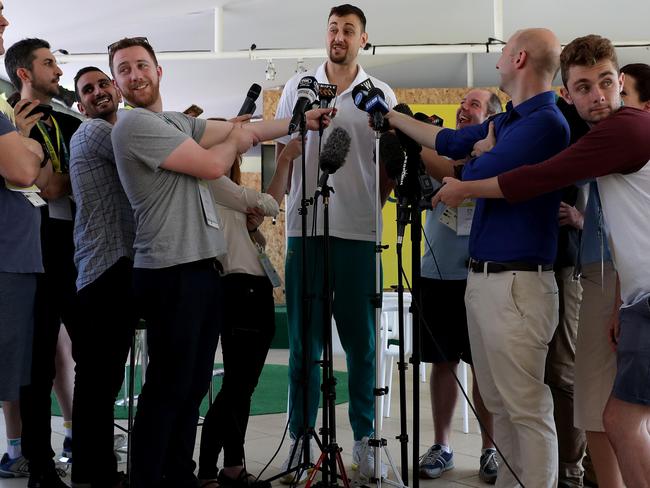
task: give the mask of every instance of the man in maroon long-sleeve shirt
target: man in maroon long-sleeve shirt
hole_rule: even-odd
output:
[[[618,75],[615,57],[593,49],[593,45],[602,45],[598,36],[587,36],[575,40],[566,47],[574,55],[562,57],[563,96],[577,107],[579,115],[592,126],[590,132],[574,145],[545,162],[534,165],[525,165],[494,178],[477,181],[460,182],[451,178],[444,178],[445,185],[434,200],[453,205],[469,197],[504,198],[514,203],[590,178],[597,178],[605,219],[608,224],[615,266],[619,276],[622,305],[619,316],[620,331],[617,337],[617,372],[614,386],[603,416],[606,433],[615,451],[626,486],[647,486],[650,481],[650,302],[650,160],[650,113],[630,107],[621,107],[622,78]]]

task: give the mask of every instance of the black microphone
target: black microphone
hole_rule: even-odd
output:
[[[392,130],[381,134],[379,142],[379,147],[380,159],[385,167],[387,176],[391,179],[397,181],[401,175],[405,157],[404,151],[400,142],[396,134]]]
[[[384,124],[384,115],[390,110],[385,100],[385,96],[382,90],[374,86],[367,94],[364,110],[372,117],[372,122],[373,128],[377,131],[381,131]]]
[[[258,98],[261,92],[261,87],[259,84],[253,83],[249,89],[245,99],[239,112],[237,116],[241,116],[247,114],[251,115],[255,112],[256,106],[255,102]]]
[[[288,134],[291,134],[297,130],[303,117],[305,112],[310,109],[313,103],[317,100],[319,91],[319,85],[316,79],[312,76],[305,76],[300,81],[297,88],[297,100],[294,108],[293,113],[288,129]]]
[[[323,147],[320,154],[319,163],[322,173],[319,179],[315,196],[315,200],[322,192],[323,188],[327,185],[327,181],[330,175],[334,173],[343,165],[350,150],[351,138],[347,131],[343,128],[337,127],[332,130]]]
[[[329,106],[332,101],[336,96],[337,92],[337,85],[320,83],[319,86],[319,104],[320,108],[329,108]]]
[[[369,78],[354,87],[352,91],[352,95],[354,103],[360,110],[365,110],[365,104],[367,100],[367,96],[369,92],[375,86]]]

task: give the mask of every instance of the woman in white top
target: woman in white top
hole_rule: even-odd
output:
[[[224,268],[224,325],[221,333],[224,367],[222,387],[205,417],[202,432],[199,461],[199,476],[202,488],[230,487],[235,488],[270,488],[270,482],[258,481],[246,471],[244,464],[244,442],[250,407],[251,397],[259,379],[275,330],[275,313],[272,283],[263,265],[265,240],[258,228],[264,217],[277,215],[286,190],[292,162],[301,152],[301,142],[297,139],[287,145],[278,159],[278,166],[266,194],[240,185],[241,176],[238,162],[232,166],[230,178],[224,177],[210,182],[210,188],[214,197],[227,244],[228,252],[225,258],[220,259]],[[223,447],[224,453],[224,466],[220,473],[217,467],[218,456]]]

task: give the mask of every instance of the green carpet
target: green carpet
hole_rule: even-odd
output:
[[[257,415],[287,412],[288,366],[267,364],[264,367],[256,389],[252,398],[251,415]],[[337,398],[336,404],[348,402],[348,382],[347,373],[335,371],[335,376],[337,380],[336,390]],[[126,407],[115,406],[115,419],[127,419]],[[60,409],[54,395],[52,395],[52,415],[61,416]],[[137,395],[141,388],[141,380],[140,367],[137,365],[135,391]],[[222,378],[217,376],[213,380],[215,396],[220,391]],[[201,404],[200,414],[204,416],[208,408],[208,398],[206,397]],[[223,368],[223,364],[216,364],[214,369]],[[122,399],[124,395],[124,387],[118,398]]]

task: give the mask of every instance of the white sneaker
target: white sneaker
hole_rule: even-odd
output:
[[[374,448],[369,445],[369,439],[367,436],[358,441],[356,441],[355,439],[352,452],[353,460],[352,468],[358,470],[361,476],[369,480],[375,477],[375,465]],[[381,465],[381,478],[387,478],[387,465],[382,462]]]
[[[280,468],[282,472],[287,471],[292,468],[297,466],[303,458],[302,437],[298,439],[291,437],[291,440],[287,457]],[[284,476],[279,479],[282,484],[291,485],[305,482],[308,477],[310,470],[303,469],[298,480],[297,471],[293,471],[284,475]],[[313,449],[310,449],[309,458],[312,463],[314,462],[314,453]]]

